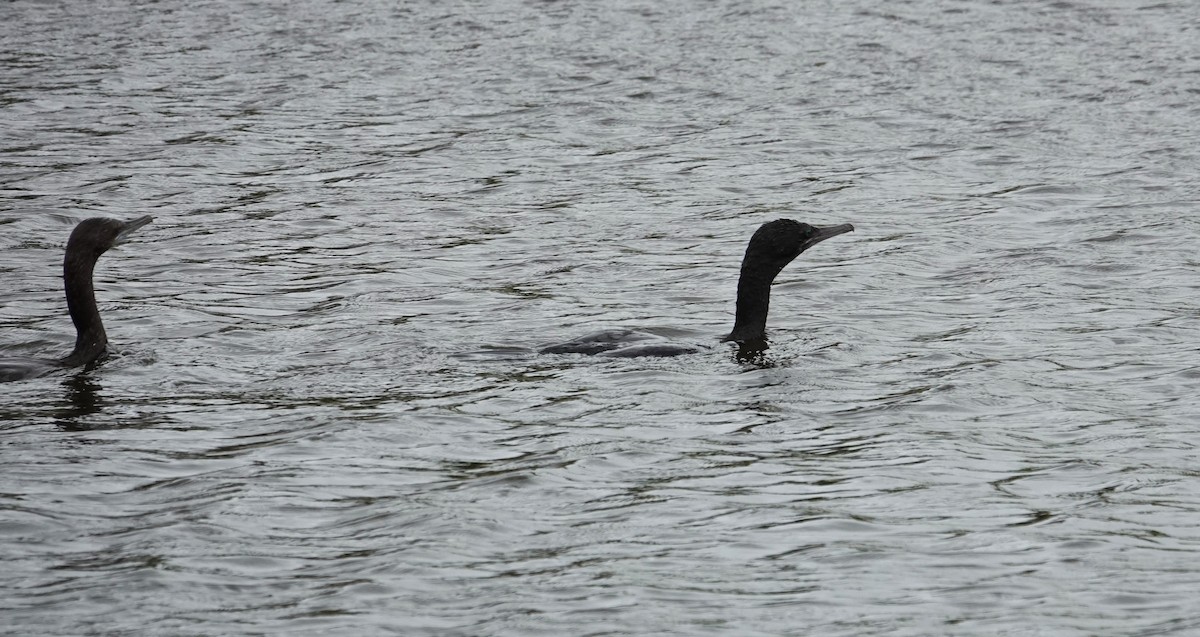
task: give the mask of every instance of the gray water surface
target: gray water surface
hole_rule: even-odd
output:
[[[1187,2],[802,1],[432,2],[48,2],[21,0],[0,5],[0,351],[9,355],[63,355],[75,337],[60,294],[62,248],[73,224],[86,217],[155,215],[155,222],[99,262],[96,287],[115,354],[100,366],[0,386],[0,633],[16,635],[1200,635],[1200,260],[1200,14]],[[739,261],[754,228],[775,217],[858,228],[807,251],[776,280],[766,359],[740,363],[727,343]],[[680,358],[619,360],[534,354],[539,346],[618,326],[712,347]]]

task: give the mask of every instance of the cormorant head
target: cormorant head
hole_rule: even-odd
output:
[[[824,227],[818,227],[788,219],[780,219],[763,224],[754,234],[749,243],[743,267],[752,263],[758,268],[762,264],[769,264],[780,270],[803,252],[820,242],[832,237],[855,230],[851,224],[846,224]]]
[[[94,260],[111,248],[124,242],[132,232],[151,222],[154,217],[144,216],[128,222],[124,222],[109,218],[89,218],[79,223],[70,235],[67,246],[67,253],[77,255]]]

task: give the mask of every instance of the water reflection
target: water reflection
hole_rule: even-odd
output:
[[[89,368],[68,376],[61,385],[65,390],[63,406],[56,415],[55,424],[64,431],[83,431],[95,428],[93,421],[90,417],[100,413],[104,407],[104,400],[101,394],[102,387],[96,382]]]

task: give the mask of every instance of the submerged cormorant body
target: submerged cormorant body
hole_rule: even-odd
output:
[[[100,358],[107,350],[107,337],[95,299],[93,283],[93,271],[98,258],[110,248],[124,242],[130,234],[151,221],[152,216],[145,216],[127,222],[106,218],[90,218],[79,223],[72,232],[67,244],[63,267],[65,292],[69,313],[77,331],[75,347],[69,355],[60,359],[16,358],[0,358],[0,382],[36,377],[57,369],[84,366]]]
[[[751,238],[742,262],[737,294],[735,321],[732,332],[721,340],[736,342],[748,351],[762,351],[766,345],[766,322],[769,306],[771,285],[781,270],[801,253],[824,240],[854,230],[852,224],[818,227],[788,219],[780,219],[763,224]],[[653,335],[626,330],[607,330],[541,349],[542,353],[560,354],[565,353],[591,354],[611,357],[672,356],[700,351],[701,347],[667,342]]]

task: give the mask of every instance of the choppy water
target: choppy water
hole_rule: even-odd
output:
[[[0,386],[0,633],[18,635],[1177,635],[1200,634],[1200,367],[1197,239],[1200,161],[1200,16],[1188,2],[915,0],[901,3],[849,2],[177,2],[7,2],[0,7],[0,350],[17,354],[63,354],[74,337],[59,294],[61,250],[72,224],[87,216],[157,216],[135,241],[102,258],[97,292],[116,355],[96,369]],[[800,256],[774,286],[769,360],[743,365],[724,347],[680,358],[613,360],[531,354],[532,348],[603,327],[633,327],[703,343],[729,330],[738,260],[754,227],[777,216],[858,227]]]

